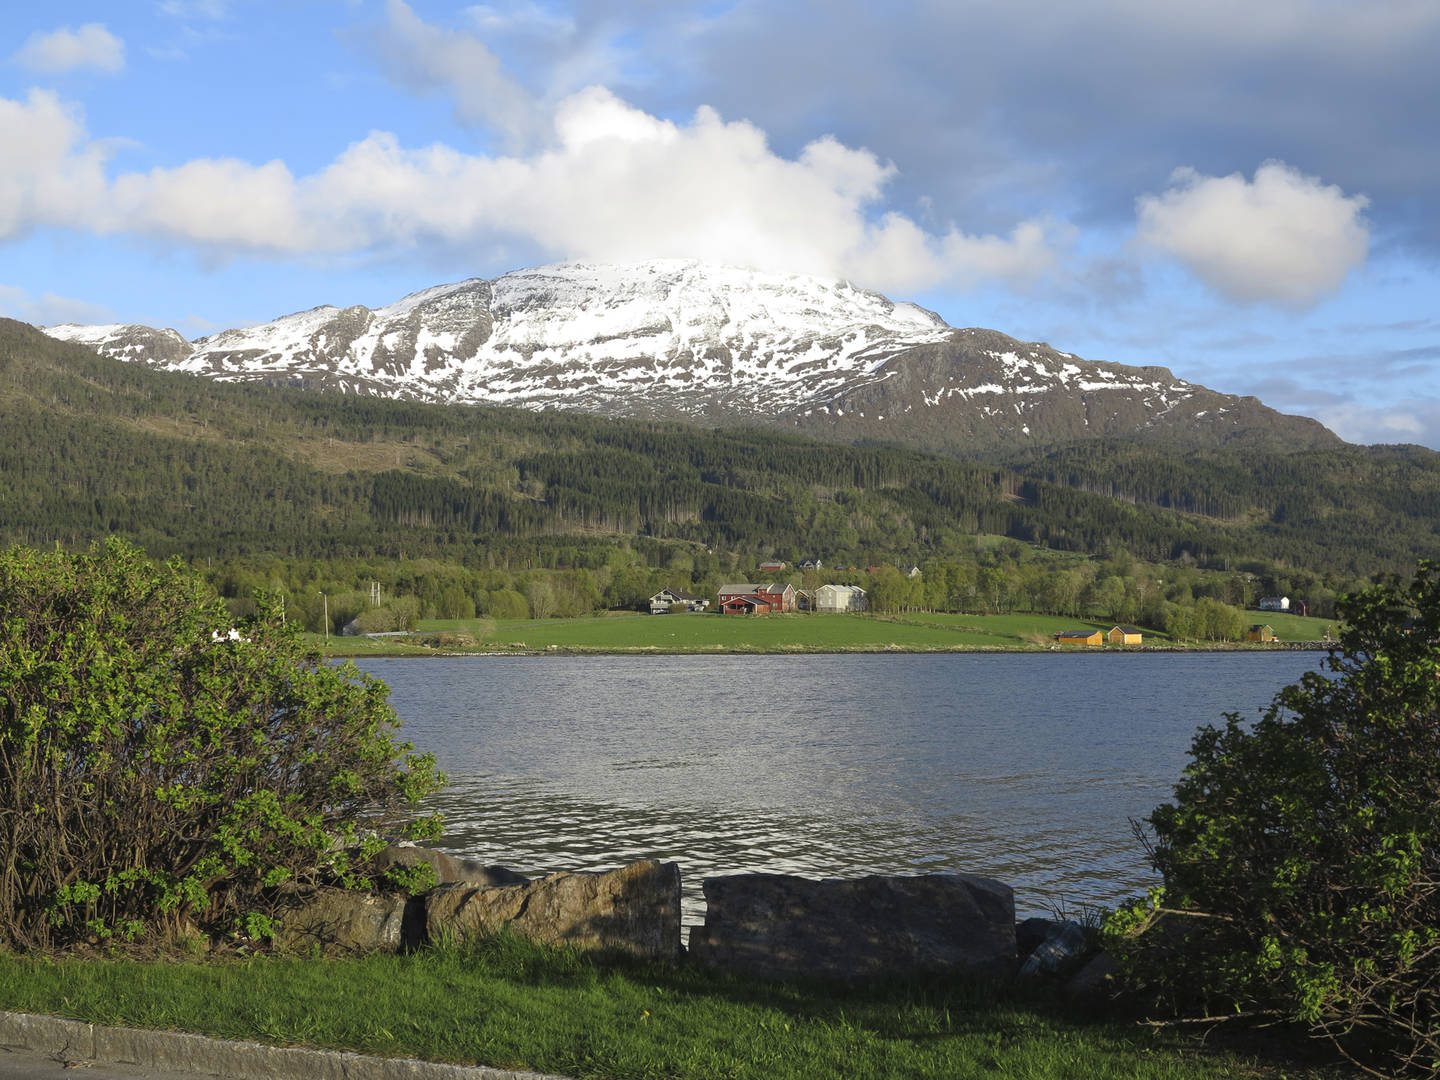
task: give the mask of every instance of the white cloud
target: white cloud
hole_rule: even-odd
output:
[[[927,233],[909,219],[893,212],[873,222],[866,214],[895,170],[864,150],[848,149],[829,137],[813,142],[792,160],[772,152],[762,131],[747,122],[726,122],[711,109],[701,108],[687,126],[659,119],[633,108],[599,87],[562,100],[553,119],[555,145],[525,158],[467,156],[445,147],[405,150],[392,135],[377,133],[350,148],[323,173],[304,182],[307,206],[342,208],[335,232],[354,243],[482,241],[498,234],[526,238],[559,258],[619,261],[658,257],[678,257],[851,278],[889,289],[1029,276],[1044,270],[1054,259],[1048,226],[1027,222],[1008,237]]]
[[[39,225],[56,224],[87,228],[95,227],[108,195],[105,167],[108,152],[103,144],[87,140],[77,111],[63,104],[54,93],[35,89],[24,102],[0,98],[0,142],[7,150],[0,158],[0,241]]]
[[[442,145],[407,150],[392,133],[374,132],[314,175],[296,177],[280,160],[258,165],[236,160],[199,158],[176,167],[106,176],[104,144],[89,141],[78,118],[49,93],[33,93],[28,103],[0,101],[0,141],[23,150],[0,161],[0,239],[42,223],[198,245],[211,255],[247,252],[292,255],[370,251],[421,245],[463,250],[519,239],[555,258],[618,261],[676,257],[849,278],[868,286],[896,290],[1033,278],[1053,265],[1060,230],[1046,222],[1024,222],[1008,235],[972,236],[955,227],[933,233],[899,213],[873,214],[895,167],[828,137],[813,142],[792,159],[775,153],[759,128],[701,107],[687,125],[655,118],[597,87],[564,99],[554,112],[547,147],[524,156],[470,155]]]
[[[22,66],[33,71],[50,74],[86,69],[115,74],[123,69],[125,64],[124,42],[98,23],[88,23],[75,30],[64,27],[49,33],[34,32],[12,58]]]
[[[326,247],[321,232],[325,219],[299,206],[294,178],[283,163],[275,161],[259,166],[232,159],[198,159],[174,168],[122,175],[115,180],[110,194],[108,214],[102,226],[105,231],[131,231],[214,248],[230,247],[298,254]]]
[[[1347,403],[1313,408],[1309,414],[1349,442],[1368,445],[1380,443],[1412,443],[1431,446],[1440,445],[1440,400],[1433,398],[1414,398],[1406,405],[1367,406]]]
[[[114,317],[113,311],[105,306],[48,292],[37,298],[22,288],[0,284],[0,315],[41,326],[66,323],[101,324],[110,322]]]
[[[1187,167],[1175,171],[1170,188],[1161,195],[1143,195],[1137,202],[1139,242],[1178,260],[1221,296],[1242,303],[1265,302],[1296,309],[1308,307],[1340,287],[1349,272],[1365,263],[1370,231],[1361,213],[1369,202],[1363,195],[1349,196],[1280,162],[1267,162],[1256,171],[1253,183],[1240,174],[1208,178]]]
[[[386,0],[387,26],[373,37],[373,47],[396,81],[418,92],[445,92],[453,98],[456,121],[468,126],[482,126],[499,130],[517,144],[532,137],[543,122],[533,98],[506,75],[498,57],[475,35],[428,25],[402,0]]]
[[[517,32],[552,38],[567,38],[577,31],[576,21],[572,16],[559,14],[549,10],[534,2],[505,5],[504,9],[486,4],[476,5],[466,9],[465,14],[477,29],[488,34]]]

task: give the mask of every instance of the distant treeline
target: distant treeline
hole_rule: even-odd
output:
[[[213,382],[106,359],[12,321],[0,320],[0,542],[75,547],[110,533],[129,537],[155,555],[180,554],[202,566],[278,565],[287,588],[375,579],[438,613],[438,594],[467,597],[476,610],[537,608],[533,574],[548,571],[539,609],[630,605],[656,582],[701,587],[767,558],[835,564],[945,566],[946,596],[926,595],[919,605],[938,610],[986,610],[1008,604],[1067,613],[1111,577],[1094,557],[1120,551],[1132,566],[1173,566],[1162,589],[1141,589],[1124,614],[1175,591],[1191,570],[1325,598],[1387,572],[1408,573],[1417,556],[1440,554],[1440,455],[1418,448],[1361,448],[1256,456],[1109,441],[1050,448],[984,464],[883,446],[838,446],[761,430],[722,430],[495,408],[445,407]],[[412,565],[449,568],[453,582],[435,570],[403,584]],[[999,558],[994,538],[1013,542]]]
[[[962,558],[929,564],[916,575],[890,564],[842,569],[760,571],[754,560],[656,541],[590,548],[585,566],[478,569],[433,559],[319,560],[273,556],[234,558],[201,567],[238,616],[250,613],[257,590],[283,597],[289,617],[320,633],[328,614],[330,632],[337,633],[357,619],[363,632],[413,629],[420,619],[490,620],[585,616],[601,610],[648,610],[650,598],[665,588],[681,588],[716,601],[718,589],[726,583],[780,580],[811,590],[828,581],[862,586],[873,613],[940,612],[995,614],[1024,611],[1140,625],[1184,639],[1235,641],[1264,616],[1253,610],[1262,596],[1277,594],[1305,600],[1312,616],[1334,618],[1335,582],[1303,571],[1280,576],[1145,563],[1118,549],[1102,559],[1059,555],[1012,540],[978,542]]]

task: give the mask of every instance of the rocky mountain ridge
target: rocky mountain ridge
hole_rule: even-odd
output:
[[[615,416],[781,426],[840,440],[877,439],[933,449],[958,450],[1101,436],[1148,435],[1202,445],[1276,437],[1294,445],[1333,445],[1339,441],[1315,421],[1276,413],[1255,399],[1224,395],[1174,377],[1167,369],[1095,362],[989,330],[952,328],[933,312],[840,282],[679,261],[657,261],[624,266],[562,264],[428,288],[381,308],[325,306],[187,342],[177,331],[139,326],[54,326],[45,332],[120,359],[224,381],[252,381],[433,402],[569,409]]]

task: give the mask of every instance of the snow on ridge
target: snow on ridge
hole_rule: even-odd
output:
[[[952,331],[941,319],[913,305],[896,305],[878,294],[861,291],[848,284],[672,259],[625,265],[562,264],[512,272],[494,280],[492,308],[499,326],[509,322],[529,326],[561,315],[571,324],[565,332],[579,341],[667,325],[675,339],[757,337],[779,341],[840,333],[849,328],[873,326],[890,334],[945,337]],[[523,323],[516,313],[528,312]]]
[[[912,347],[949,341],[958,333],[933,311],[836,281],[674,259],[625,264],[562,263],[428,287],[379,308],[320,306],[253,327],[228,330],[180,346],[166,366],[225,380],[321,376],[342,390],[444,401],[550,407],[609,408],[643,396],[684,414],[726,409],[822,408],[834,396],[884,381],[896,372],[888,362]],[[932,386],[922,393],[926,406],[954,397],[970,401],[1011,394],[1006,410],[1045,391],[1116,389],[1191,393],[1192,386],[1154,385],[1121,366],[1091,363],[1038,344],[1012,341],[972,328],[960,333],[993,335],[976,351],[994,364],[955,385]],[[63,326],[46,331],[59,338],[84,342],[127,360],[146,359],[145,328]]]
[[[115,342],[130,336],[158,334],[184,344],[190,344],[179,332],[169,328],[159,329],[137,324],[106,324],[94,325],[72,324],[60,324],[41,328],[45,334],[58,340],[94,346]]]
[[[209,337],[186,363],[191,364],[207,354],[235,351],[257,351],[274,354],[278,360],[289,354],[305,350],[312,338],[324,332],[341,313],[341,309],[327,304],[282,317],[269,323],[247,328],[222,331]]]
[[[138,328],[129,324],[109,324],[95,325],[73,324],[60,324],[42,328],[46,334],[58,340],[83,343],[108,341],[122,333]]]
[[[409,294],[395,302],[372,310],[372,314],[380,321],[386,321],[392,318],[405,315],[422,305],[484,283],[485,279],[477,278],[468,278],[459,282],[428,287]]]

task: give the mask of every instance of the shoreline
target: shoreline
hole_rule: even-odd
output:
[[[605,648],[581,646],[548,646],[544,648],[511,648],[458,650],[415,647],[415,651],[395,652],[373,649],[321,650],[330,659],[435,659],[520,657],[529,658],[590,656],[598,657],[714,656],[945,655],[957,654],[1114,656],[1166,653],[1248,653],[1257,655],[1286,652],[1330,652],[1339,643],[1316,641],[1257,645],[1246,643],[1197,645],[1026,647],[987,646],[858,648],[815,648],[804,646],[789,648],[736,648],[724,646],[690,648],[645,646],[626,648]]]

